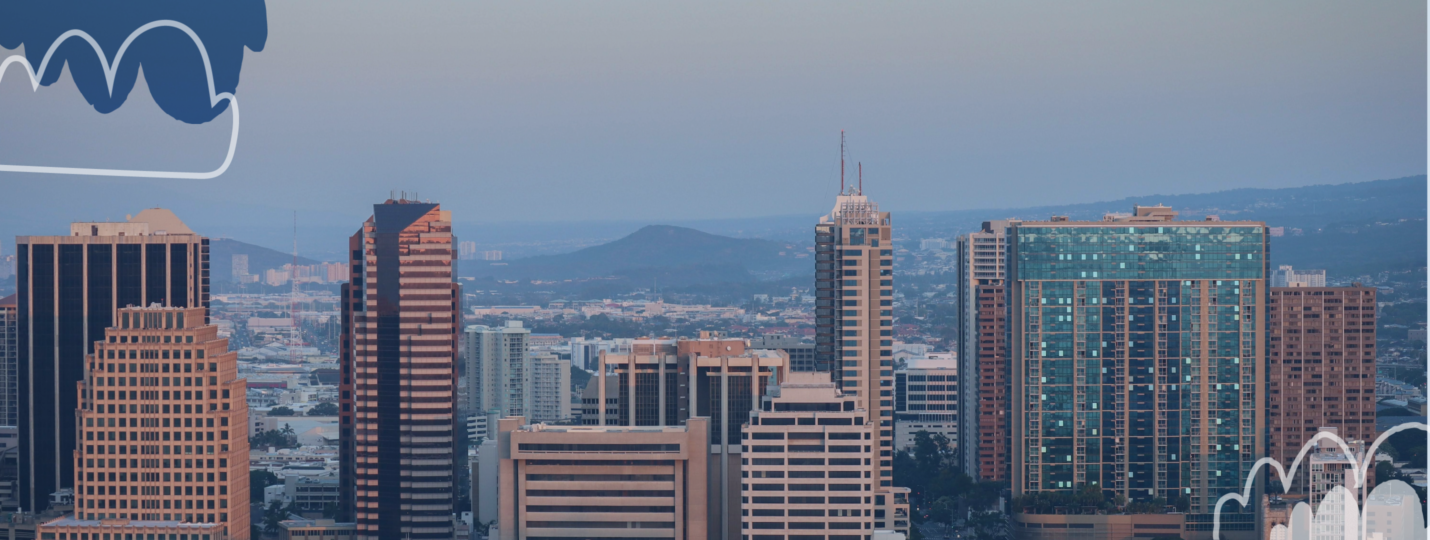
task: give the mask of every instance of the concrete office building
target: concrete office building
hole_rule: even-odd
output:
[[[1269,440],[1266,453],[1287,467],[1306,443],[1324,427],[1333,427],[1346,440],[1375,441],[1376,327],[1376,291],[1374,287],[1355,286],[1351,287],[1272,287],[1267,301],[1269,350],[1267,375]]]
[[[1011,474],[1010,386],[1011,382],[1011,366],[1008,345],[1009,334],[1006,289],[1007,234],[1010,225],[1018,220],[984,221],[980,230],[958,237],[956,246],[957,282],[959,305],[959,364],[963,377],[959,385],[959,415],[971,427],[960,431],[956,456],[969,475],[984,481],[1007,481]]]
[[[454,251],[450,214],[435,204],[393,198],[374,206],[373,215],[350,240],[352,280],[343,286],[344,308],[340,360],[342,373],[340,427],[342,441],[340,479],[344,504],[356,525],[356,536],[361,539],[453,539],[453,515],[459,479],[455,446],[459,420],[457,401],[457,347],[461,293],[453,275]]]
[[[952,353],[930,353],[927,357],[909,360],[906,368],[895,372],[895,450],[912,449],[917,432],[921,431],[941,435],[948,440],[950,450],[957,450],[959,439],[959,387],[958,364]]]
[[[862,399],[842,393],[824,372],[791,372],[751,416],[743,438],[741,502],[741,538],[747,540],[865,540],[877,529],[908,531],[907,488],[878,489],[871,464],[878,460],[875,419],[861,406]]]
[[[604,377],[593,376],[582,391],[582,407],[579,421],[580,425],[600,425],[607,419],[617,418],[619,414],[618,403],[618,390],[619,378],[612,374],[608,374]],[[600,411],[602,399],[605,403],[605,411]],[[604,380],[605,386],[604,390],[597,385]]]
[[[19,365],[20,355],[18,329],[19,329],[17,295],[13,294],[0,299],[0,426],[18,426],[19,397],[18,393]]]
[[[1008,248],[1013,360],[1013,495],[1044,491],[1071,492],[1095,481],[1108,496],[1120,495],[1132,500],[1165,499],[1170,505],[1182,500],[1189,506],[1186,529],[1200,535],[1210,531],[1217,497],[1240,488],[1256,460],[1264,455],[1265,399],[1264,394],[1267,230],[1262,222],[1178,221],[1171,208],[1138,206],[1133,215],[1079,223],[1062,218],[1011,225]],[[1222,531],[1234,537],[1256,533],[1254,509],[1221,509]]]
[[[1271,273],[1271,287],[1275,288],[1288,287],[1326,287],[1326,270],[1295,270],[1291,265],[1281,265]]]
[[[706,540],[708,429],[705,418],[690,418],[684,426],[613,427],[526,425],[524,417],[502,418],[496,443],[499,456],[498,539],[503,540],[534,538],[663,538],[677,540]]]
[[[529,411],[533,422],[566,422],[573,418],[571,398],[570,361],[551,354],[535,354],[530,357],[531,370],[530,391],[532,406]]]
[[[490,327],[482,325],[470,326],[465,329],[463,354],[466,367],[470,413],[494,410],[501,411],[500,416],[528,416],[532,414],[532,368],[529,351],[530,330],[522,326],[522,321],[508,321],[504,327]]]
[[[77,448],[75,411],[79,404],[77,385],[85,376],[85,355],[93,353],[93,345],[115,322],[115,310],[128,306],[207,307],[209,291],[208,239],[196,234],[167,209],[145,209],[124,222],[72,222],[68,236],[17,236],[18,386],[20,440],[20,506],[41,511],[53,492],[73,487],[74,469],[70,454]]]
[[[815,344],[801,341],[798,337],[778,335],[768,335],[752,338],[749,343],[749,348],[765,350],[783,350],[789,357],[789,370],[794,371],[815,371]]]
[[[227,339],[218,338],[218,327],[204,324],[205,308],[120,308],[117,323],[94,343],[94,353],[87,358],[85,380],[80,384],[81,400],[76,413],[82,442],[69,457],[74,463],[74,514],[40,525],[40,535],[57,534],[95,536],[141,528],[154,533],[208,534],[218,538],[241,539],[249,538],[249,456],[245,381],[238,378],[236,354],[228,351]]]
[[[883,212],[858,189],[850,188],[839,195],[830,214],[822,218],[816,228],[816,369],[822,371],[826,365],[843,394],[855,400],[877,427],[873,434],[878,456],[869,465],[876,490],[892,487],[894,413],[892,339],[893,281],[893,247],[891,241],[891,219],[888,212]]]

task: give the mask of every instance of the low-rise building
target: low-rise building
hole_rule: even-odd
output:
[[[916,434],[921,431],[941,435],[947,439],[950,451],[957,448],[959,419],[958,414],[959,392],[957,361],[953,353],[929,353],[921,358],[912,358],[907,361],[907,368],[895,371],[895,450],[909,449],[913,446]]]
[[[523,417],[502,418],[496,443],[499,455],[498,536],[501,540],[538,537],[551,538],[631,537],[700,540],[707,538],[707,489],[708,427],[704,418],[689,418],[685,426],[655,427],[569,426],[528,425]]]

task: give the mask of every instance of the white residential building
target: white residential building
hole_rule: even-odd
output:
[[[469,414],[497,409],[501,412],[501,416],[531,416],[532,398],[531,387],[532,367],[528,350],[530,330],[523,327],[521,321],[508,321],[504,327],[470,326],[465,329],[463,354],[467,374]]]
[[[940,434],[947,438],[951,449],[956,449],[958,445],[958,402],[959,391],[957,362],[955,353],[930,353],[921,358],[909,358],[906,368],[895,372],[895,450],[911,448],[917,432],[926,431],[932,434]]]

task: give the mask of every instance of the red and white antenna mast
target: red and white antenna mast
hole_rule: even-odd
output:
[[[862,162],[858,162],[858,194],[862,196]]]
[[[290,315],[292,342],[289,347],[289,354],[290,364],[297,364],[297,347],[301,344],[297,305],[298,288],[297,279],[297,257],[298,253],[297,240],[296,209],[293,216],[293,259],[290,268]]]

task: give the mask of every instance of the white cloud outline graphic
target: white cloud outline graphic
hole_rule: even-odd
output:
[[[178,29],[190,37],[200,53],[205,69],[211,107],[228,100],[232,111],[232,131],[226,157],[219,168],[206,172],[182,172],[16,165],[0,164],[0,172],[13,172],[59,174],[201,180],[214,178],[224,173],[229,167],[235,153],[239,130],[239,106],[236,97],[228,92],[216,93],[211,64],[207,51],[200,37],[191,29],[182,23],[171,20],[157,20],[139,27],[128,36],[119,49],[112,64],[107,59],[98,43],[86,32],[76,29],[69,30],[59,36],[50,46],[37,71],[23,55],[11,55],[0,62],[0,82],[11,63],[23,64],[30,79],[32,91],[37,91],[40,85],[39,76],[44,73],[56,49],[69,38],[78,37],[89,43],[103,66],[109,92],[112,96],[115,75],[127,49],[135,39],[149,30],[166,27]]]
[[[1296,471],[1307,453],[1316,446],[1316,442],[1322,439],[1330,439],[1342,449],[1343,454],[1352,465],[1355,484],[1352,488],[1360,488],[1364,482],[1369,465],[1373,463],[1377,447],[1391,435],[1409,429],[1419,429],[1423,431],[1430,431],[1425,423],[1415,422],[1406,422],[1383,432],[1365,452],[1366,459],[1364,463],[1357,463],[1353,454],[1344,440],[1337,435],[1330,432],[1320,431],[1306,443],[1293,461],[1288,473],[1276,459],[1269,457],[1263,457],[1256,462],[1249,473],[1241,493],[1228,493],[1219,498],[1214,511],[1214,527],[1212,533],[1213,540],[1220,539],[1220,522],[1222,506],[1228,501],[1235,500],[1244,507],[1248,504],[1256,475],[1262,465],[1269,465],[1276,471],[1283,487],[1283,492],[1289,492],[1291,484],[1287,479],[1294,477]]]

